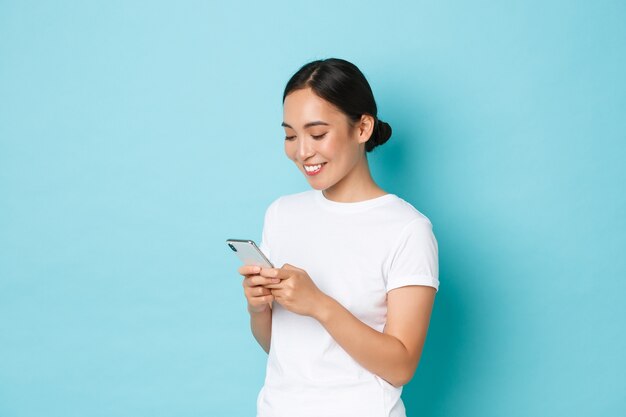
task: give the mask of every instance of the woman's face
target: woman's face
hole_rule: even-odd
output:
[[[314,189],[325,190],[336,185],[350,176],[360,161],[364,160],[364,144],[372,130],[366,132],[358,125],[354,127],[350,126],[348,117],[333,105],[315,94],[309,87],[291,92],[285,99],[283,106],[283,126],[285,130],[285,153],[296,165]]]

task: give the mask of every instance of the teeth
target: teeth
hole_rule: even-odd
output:
[[[320,169],[322,165],[323,164],[317,164],[319,165],[307,166],[305,165],[304,167],[307,172],[314,172]]]

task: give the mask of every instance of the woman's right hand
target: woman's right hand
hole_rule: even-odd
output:
[[[279,283],[281,279],[263,277],[259,275],[261,268],[257,266],[241,266],[238,271],[244,278],[243,283],[244,293],[248,303],[248,309],[250,313],[261,313],[267,310],[274,299],[270,290],[264,287],[266,285]]]

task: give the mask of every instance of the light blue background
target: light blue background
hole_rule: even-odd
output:
[[[409,416],[626,416],[625,256],[626,172],[626,4],[622,1],[385,1],[248,2],[0,1],[0,416],[252,416],[264,376],[265,354],[251,337],[236,261],[223,242],[228,236],[259,239],[265,206],[280,195],[307,189],[307,183],[283,155],[282,91],[287,80],[301,65],[316,58],[341,57],[356,62],[371,82],[380,110],[379,116],[395,129],[392,140],[369,157],[374,174],[384,188],[405,198],[431,219],[439,243],[441,284],[423,357],[416,376],[403,393]]]

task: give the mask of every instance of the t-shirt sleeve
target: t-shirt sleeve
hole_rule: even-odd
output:
[[[272,233],[271,231],[273,226],[277,201],[274,201],[266,210],[265,214],[264,219],[261,242],[259,247],[266,257],[272,262],[272,241],[271,237]]]
[[[387,278],[387,291],[404,286],[415,285],[433,286],[438,292],[439,283],[438,264],[438,244],[432,229],[432,225],[428,219],[420,218],[414,220],[405,227],[401,233],[391,255],[391,260]]]

